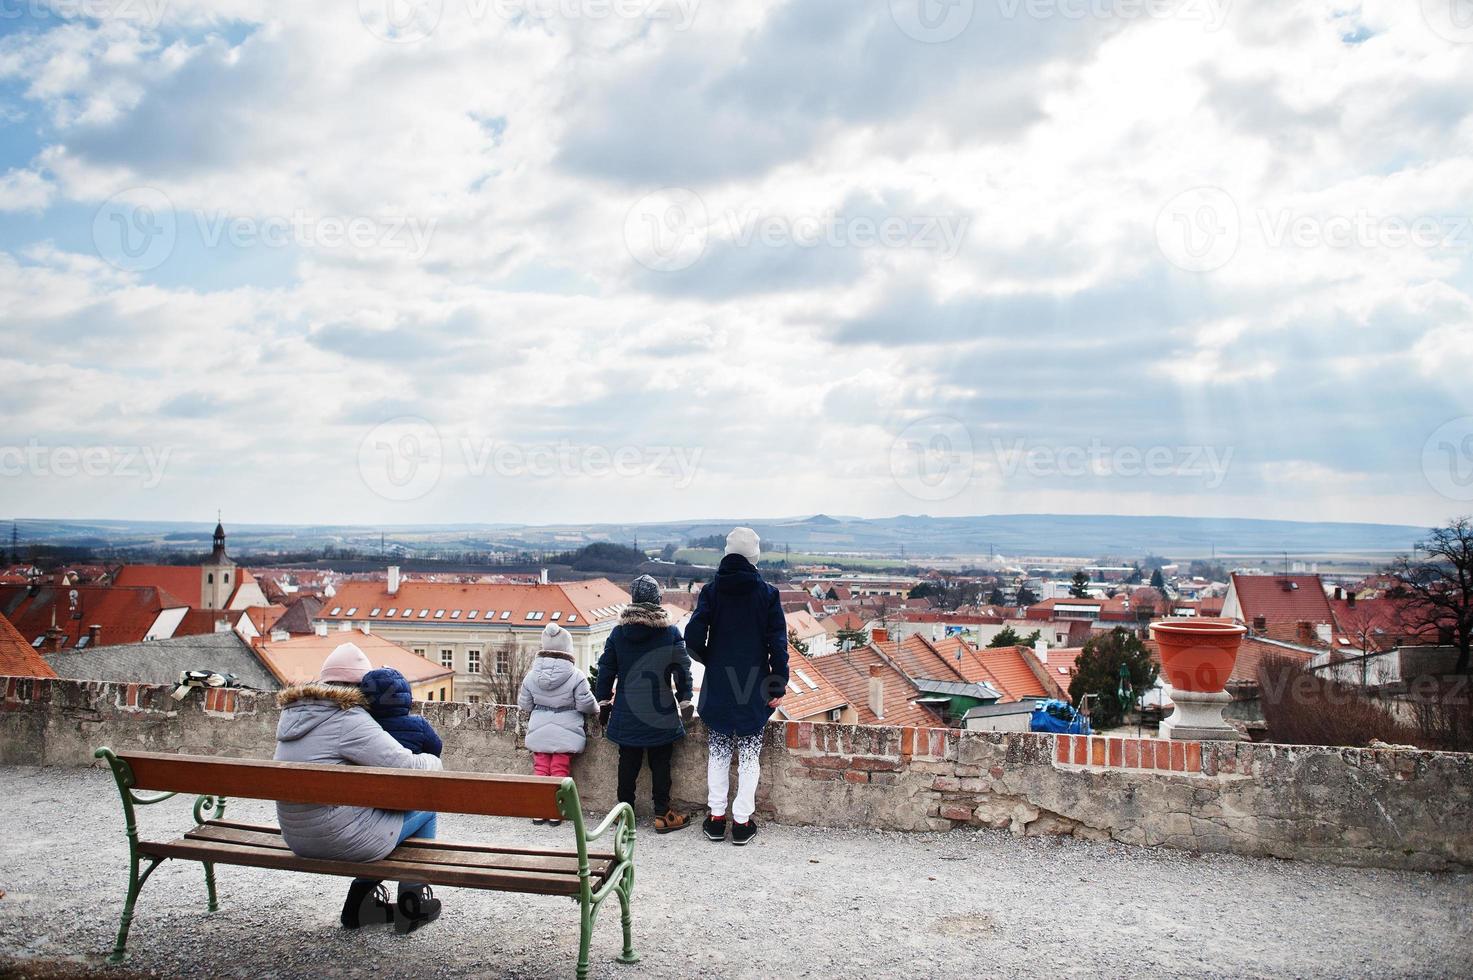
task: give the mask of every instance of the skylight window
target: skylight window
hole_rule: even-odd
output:
[[[413,609],[406,607],[403,611],[402,618],[411,618],[413,615]]]
[[[450,619],[459,619],[461,616],[461,610],[457,609],[451,612]]]
[[[577,613],[572,613],[568,615],[566,622],[571,623],[577,620]]]
[[[331,616],[337,616],[341,611],[342,606],[332,608],[329,614]]]
[[[424,619],[428,617],[430,611],[427,607],[419,611],[418,618]]]
[[[500,620],[504,621],[509,619],[511,615],[511,611],[507,610],[502,612],[500,616]]]
[[[789,678],[788,687],[794,694],[800,695],[804,692],[798,685],[796,681]]]
[[[466,619],[471,620],[477,619],[478,611],[473,609],[467,612]]]
[[[802,670],[794,671],[800,679],[807,685],[810,690],[818,690],[818,685],[807,675]]]
[[[545,615],[545,613],[541,611],[535,611],[526,613],[526,620],[531,621],[539,621],[543,619]]]
[[[394,617],[397,613],[397,607],[390,607],[386,613],[386,617]]]
[[[551,620],[555,622],[561,618],[562,612],[560,611],[554,611],[551,616]]]
[[[439,609],[435,611],[433,618],[438,619],[443,619],[445,615],[445,609]]]
[[[351,617],[356,614],[358,607],[350,607],[345,614],[347,617]]]
[[[370,610],[369,617],[377,617],[380,615],[381,609],[380,607],[375,607]]]

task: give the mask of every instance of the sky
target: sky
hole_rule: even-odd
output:
[[[1473,508],[1473,0],[325,0],[14,0],[0,21],[0,516],[310,523],[596,522],[751,516],[1036,513],[1162,514],[1432,524]]]

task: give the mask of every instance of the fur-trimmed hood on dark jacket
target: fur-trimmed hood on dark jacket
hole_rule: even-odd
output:
[[[625,607],[620,616],[620,625],[632,625],[643,626],[653,629],[663,630],[671,625],[666,610],[661,606],[643,603],[633,603]]]

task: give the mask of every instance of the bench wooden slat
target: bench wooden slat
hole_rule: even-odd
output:
[[[180,838],[171,842],[139,842],[139,851],[148,856],[352,877],[365,877],[422,882],[427,884],[554,895],[578,894],[580,880],[575,876],[512,870],[474,868],[405,861],[352,862],[298,857],[290,852],[274,848]],[[593,882],[595,887],[601,884],[608,870],[599,869],[604,873]]]
[[[118,756],[131,768],[136,789],[269,800],[289,803],[381,807],[386,800],[424,811],[535,818],[559,818],[557,795],[562,780],[550,777],[413,770],[205,757],[137,752]]]
[[[537,855],[516,854],[492,845],[474,845],[473,849],[453,850],[433,847],[434,841],[416,838],[401,844],[384,861],[422,863],[473,868],[519,870],[577,876],[577,853],[569,851]],[[214,823],[206,823],[184,834],[187,840],[209,841],[289,851],[278,829],[266,827],[247,829],[220,826]],[[590,859],[590,867],[597,872],[600,864],[612,864],[612,857],[604,861]]]
[[[280,837],[279,827],[267,824],[252,824],[223,819],[209,821],[199,826],[218,827],[267,833]],[[435,849],[481,851],[488,849],[488,845],[476,843],[414,838],[417,846],[431,847]],[[511,847],[498,846],[493,849],[500,853],[535,856],[559,856],[572,852],[558,849]],[[611,851],[589,851],[589,861],[614,860],[615,856]]]

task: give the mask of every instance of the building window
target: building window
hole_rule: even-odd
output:
[[[440,654],[441,666],[448,668],[453,668],[453,649],[441,649]]]
[[[499,675],[504,675],[510,673],[510,653],[504,650],[496,651],[495,660],[495,673]]]
[[[229,573],[224,573],[222,577],[222,582],[228,584],[230,579],[229,577]]]
[[[447,700],[447,688],[442,687],[440,690],[440,696],[439,700],[443,702]]]
[[[418,656],[422,658],[426,657],[426,649],[422,647],[413,647],[413,653]]]
[[[468,650],[467,655],[467,673],[472,674],[477,674],[481,673],[481,652],[478,650]]]
[[[213,573],[207,573],[207,584],[214,584],[214,577]]]
[[[473,705],[477,705],[481,703],[481,699],[480,696],[474,695],[470,695],[468,699],[469,703]]]

